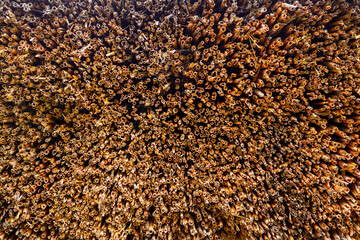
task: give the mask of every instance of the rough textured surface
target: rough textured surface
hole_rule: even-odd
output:
[[[359,50],[360,24],[358,3],[341,1],[272,1],[156,0],[20,1],[0,0],[0,239],[175,239],[352,239],[359,235],[360,187],[359,155],[360,111],[360,54]]]

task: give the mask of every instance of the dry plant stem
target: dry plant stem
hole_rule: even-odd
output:
[[[47,0],[0,0],[0,239],[358,239],[360,232],[360,158],[360,98],[359,7],[357,1],[336,0],[332,1],[212,0],[138,0],[95,0],[85,1]]]

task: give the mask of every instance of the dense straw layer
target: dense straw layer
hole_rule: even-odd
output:
[[[0,0],[0,239],[349,239],[360,236],[360,147],[360,23],[358,3],[344,0],[255,1],[245,0],[24,0]]]

